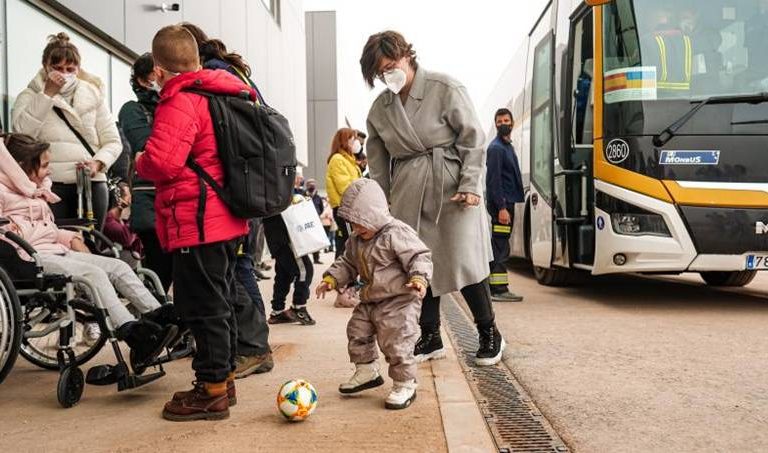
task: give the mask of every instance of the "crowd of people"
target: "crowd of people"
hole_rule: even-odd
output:
[[[94,279],[118,334],[145,364],[157,357],[184,325],[195,337],[194,388],[175,393],[163,408],[163,418],[176,421],[226,418],[236,401],[235,379],[271,371],[274,365],[269,342],[269,325],[292,323],[309,326],[317,323],[307,310],[315,266],[322,264],[320,250],[297,258],[282,216],[246,219],[235,216],[222,198],[188,165],[191,159],[220,184],[226,181],[207,98],[192,90],[231,96],[246,94],[255,105],[266,103],[245,59],[191,23],[163,27],[154,37],[151,50],[134,61],[130,83],[137,98],[121,107],[116,124],[108,109],[101,80],[84,70],[80,54],[64,32],[51,37],[42,54],[42,67],[12,106],[12,133],[5,134],[0,149],[0,216],[11,219],[11,227],[41,252],[45,269]],[[504,266],[516,203],[521,202],[523,190],[518,162],[511,144],[512,113],[502,108],[495,115],[498,136],[487,150],[488,176],[483,132],[465,88],[451,77],[421,68],[412,45],[399,33],[388,31],[370,36],[359,61],[364,81],[372,88],[378,79],[387,87],[374,101],[367,119],[367,133],[350,128],[338,129],[331,141],[325,180],[327,197],[321,195],[317,180],[295,177],[294,202],[311,201],[329,241],[324,251],[336,257],[315,290],[319,298],[335,290],[337,306],[354,307],[347,328],[350,359],[356,372],[338,388],[342,394],[351,394],[382,385],[376,344],[385,356],[393,386],[384,406],[390,409],[406,409],[416,397],[417,363],[445,356],[440,330],[440,296],[459,291],[472,311],[480,342],[475,361],[479,367],[497,364],[506,344],[496,325],[492,301],[522,300],[508,290]],[[94,225],[123,248],[122,260],[91,253],[80,235],[57,227],[55,221],[80,216],[81,172],[90,175]],[[138,262],[157,273],[166,290],[172,290],[174,304],[161,305],[147,290],[131,268]],[[257,282],[267,279],[266,248],[274,260],[273,293],[268,313]],[[137,319],[122,305],[122,296],[142,315]]]

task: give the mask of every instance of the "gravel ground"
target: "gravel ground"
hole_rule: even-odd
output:
[[[612,277],[596,279],[579,288],[549,288],[538,285],[529,272],[520,267],[511,271],[512,290],[526,296],[523,303],[495,304],[499,326],[510,344],[504,360],[574,452],[728,452],[765,451],[768,440],[768,386],[765,370],[768,348],[768,273],[763,273],[745,289],[719,290],[704,286],[695,274],[678,277]]]

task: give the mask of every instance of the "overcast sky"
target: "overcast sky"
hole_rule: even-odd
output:
[[[463,83],[467,88],[478,110],[482,107],[503,71],[510,62],[516,50],[533,25],[548,0],[304,0],[305,11],[337,11],[337,24],[339,99],[340,118],[348,117],[353,127],[363,129],[369,108],[377,93],[382,89],[381,84],[370,92],[363,81],[358,61],[366,40],[371,34],[388,29],[399,31],[414,45],[420,64],[429,69],[449,74]],[[490,119],[481,118],[484,126],[490,125]]]

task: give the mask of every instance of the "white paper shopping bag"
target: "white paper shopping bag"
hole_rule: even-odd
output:
[[[287,229],[294,255],[298,258],[327,248],[330,244],[318,214],[311,200],[306,200],[296,204],[292,205],[282,212],[282,217]]]

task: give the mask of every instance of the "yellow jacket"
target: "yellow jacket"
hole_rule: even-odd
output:
[[[354,156],[347,153],[343,151],[333,154],[329,162],[326,173],[326,187],[329,203],[333,209],[340,206],[342,195],[352,182],[362,177],[362,173],[355,160]]]

